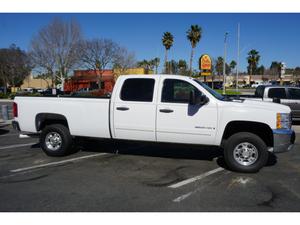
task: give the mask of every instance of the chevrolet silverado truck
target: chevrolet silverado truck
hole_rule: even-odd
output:
[[[51,97],[25,97],[17,96],[14,100],[13,109],[14,117],[13,126],[21,132],[40,134],[40,146],[48,156],[62,156],[72,153],[72,144],[75,137],[89,137],[165,143],[175,143],[199,145],[211,146],[218,146],[223,149],[225,162],[230,169],[241,172],[256,172],[267,163],[269,152],[276,153],[291,150],[295,139],[295,134],[291,127],[291,111],[289,107],[277,103],[246,100],[234,100],[224,97],[197,80],[189,77],[173,75],[127,75],[119,77],[110,97],[98,98],[65,97],[61,96]]]

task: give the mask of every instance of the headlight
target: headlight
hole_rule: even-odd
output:
[[[289,113],[277,113],[276,124],[277,129],[290,129],[291,127],[291,114]]]

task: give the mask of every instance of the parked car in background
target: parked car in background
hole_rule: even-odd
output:
[[[280,103],[284,105],[286,105],[290,107],[292,111],[291,115],[293,121],[300,121],[300,87],[287,86],[271,85],[261,85],[256,88],[255,93],[253,97],[248,96],[245,98],[250,98],[253,100],[263,100],[261,101]],[[240,97],[243,98],[243,96]]]
[[[58,88],[54,89],[54,95],[53,93],[53,89],[51,88],[49,88],[45,90],[40,93],[44,96],[51,96],[55,95],[54,96],[58,95],[62,95],[65,93],[59,89]]]

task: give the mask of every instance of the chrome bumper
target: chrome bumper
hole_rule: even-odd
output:
[[[278,129],[274,129],[273,132],[273,139],[274,141],[273,152],[276,153],[286,152],[292,150],[295,140],[295,132],[292,130]]]

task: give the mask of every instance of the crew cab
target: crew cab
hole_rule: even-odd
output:
[[[15,98],[13,107],[14,117],[13,126],[20,131],[40,134],[40,146],[48,156],[59,156],[71,154],[73,139],[79,136],[84,137],[104,138],[139,141],[175,143],[199,145],[218,146],[224,150],[224,158],[228,167],[233,170],[243,172],[256,172],[267,163],[269,152],[284,152],[292,149],[295,138],[295,134],[291,127],[290,108],[280,104],[247,100],[233,100],[224,97],[197,80],[186,76],[168,75],[125,75],[119,77],[113,90],[111,97],[99,98],[87,98],[58,96],[54,97],[23,97],[19,96]]]

